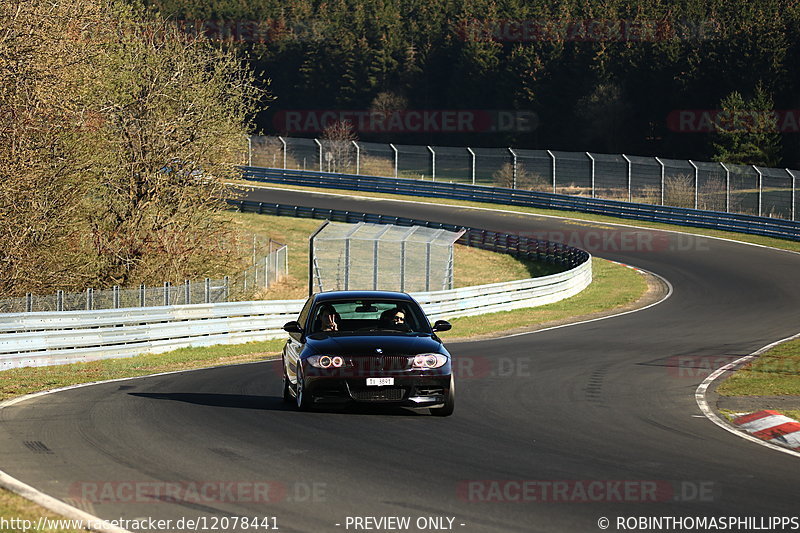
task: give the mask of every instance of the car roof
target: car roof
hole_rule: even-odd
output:
[[[414,301],[412,297],[406,293],[391,291],[330,291],[315,294],[316,303],[328,301],[353,299],[351,300],[377,299],[386,299],[397,300]]]

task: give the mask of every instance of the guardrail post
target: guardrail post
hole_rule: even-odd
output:
[[[185,304],[189,305],[191,302],[191,283],[188,279],[184,281],[184,296]]]
[[[730,211],[730,171],[728,167],[724,163],[720,162],[720,164],[725,171],[726,175],[726,212],[729,213]]]
[[[285,170],[287,167],[287,144],[283,137],[279,136],[278,137],[278,138],[282,144],[283,158],[283,169]]]
[[[434,149],[430,146],[426,146],[431,153],[432,159],[431,157],[432,175],[432,181],[435,181],[436,173],[436,160],[435,153]]]
[[[754,165],[752,165],[753,168],[757,173],[759,177],[759,183],[758,185],[759,189],[758,202],[758,216],[762,216],[763,208],[762,210],[763,187],[763,175],[761,171]]]
[[[695,194],[694,209],[698,209],[699,205],[699,169],[695,163],[691,160],[688,161],[694,169],[694,184]]]
[[[556,159],[555,155],[550,151],[552,150],[547,150],[548,155],[551,157],[552,161],[552,176],[553,192],[555,195],[556,191]]]
[[[593,156],[589,152],[585,152],[591,162],[591,197],[594,198],[596,197],[595,188],[595,180],[596,176],[595,171],[595,160]]]
[[[321,142],[317,139],[315,137],[314,142],[318,145],[319,153],[319,171],[322,172],[323,170],[323,148]]]
[[[627,184],[629,195],[628,201],[631,202],[632,200],[632,163],[630,159],[624,154],[622,154],[623,159],[627,162]]]
[[[796,178],[793,172],[786,168],[786,172],[788,173],[792,180],[792,185],[791,206],[791,220],[794,221],[796,220]]]
[[[517,189],[517,155],[510,146],[508,149],[512,156],[512,189]]]
[[[661,173],[660,178],[661,182],[660,201],[660,205],[665,205],[665,166],[659,157],[655,157],[655,159],[659,164],[661,168]]]
[[[26,312],[32,312],[33,308],[33,297],[32,293],[28,292],[30,293],[26,293],[26,298],[25,296],[26,304]]]
[[[211,292],[210,279],[205,277],[204,282],[204,303],[208,304],[209,303],[211,302]]]
[[[351,141],[354,146],[355,146],[356,152],[356,175],[360,174],[360,148],[358,144],[355,140]]]
[[[113,303],[113,308],[115,309],[119,309],[120,307],[120,287],[116,285],[112,287]]]
[[[472,185],[475,185],[476,169],[476,156],[473,150],[469,147],[467,147],[467,151],[471,154],[471,181]]]
[[[399,155],[399,153],[397,149],[394,144],[389,144],[389,145],[392,149],[394,153],[394,178],[398,178]]]
[[[64,291],[62,290],[58,290],[57,293],[57,311],[60,311],[59,312],[64,310]]]

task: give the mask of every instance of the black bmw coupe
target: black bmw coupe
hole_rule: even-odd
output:
[[[400,405],[415,408],[429,408],[432,415],[450,416],[454,409],[455,394],[450,355],[435,332],[449,330],[452,325],[440,319],[431,326],[419,304],[408,294],[397,292],[373,291],[336,291],[314,294],[304,305],[297,320],[283,325],[289,337],[282,353],[284,401],[295,402],[300,411],[321,405],[357,402]]]

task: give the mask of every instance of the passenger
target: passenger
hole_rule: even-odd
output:
[[[405,312],[398,308],[395,308],[384,311],[381,315],[379,321],[379,328],[384,329],[409,330],[410,328],[405,321]]]
[[[340,319],[339,315],[331,305],[323,305],[320,309],[317,320],[318,326],[315,330],[318,331],[338,331],[338,322]]]

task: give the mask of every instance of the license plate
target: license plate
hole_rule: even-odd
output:
[[[394,378],[389,377],[387,378],[367,378],[366,383],[367,386],[389,386],[394,385]]]

